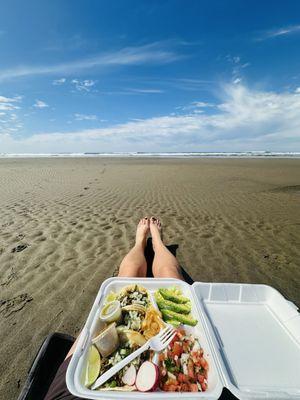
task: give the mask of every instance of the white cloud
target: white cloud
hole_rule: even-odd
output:
[[[52,83],[54,85],[62,85],[66,82],[66,78],[61,78],[59,79],[53,80]]]
[[[97,120],[97,116],[95,115],[93,115],[85,114],[76,113],[74,114],[75,120],[82,121],[86,120],[89,121],[93,121]]]
[[[298,87],[295,89],[295,93],[300,93],[300,87]]]
[[[40,100],[36,100],[33,106],[37,108],[41,109],[49,107],[48,104],[47,105],[44,101]]]
[[[9,98],[4,96],[0,96],[0,103],[8,103],[16,101],[14,98]]]
[[[122,66],[148,64],[163,64],[171,62],[183,57],[172,50],[168,50],[165,43],[156,42],[147,45],[132,47],[128,47],[118,50],[75,61],[72,61],[58,64],[48,65],[33,65],[13,67],[5,70],[0,70],[0,81],[7,79],[29,76],[61,74],[68,75],[84,70],[90,69],[89,70],[102,68],[112,66]]]
[[[6,138],[1,145],[4,151],[36,151],[44,152],[59,151],[111,151],[174,151],[233,151],[252,150],[295,151],[300,150],[300,94],[289,92],[276,93],[269,91],[253,90],[243,85],[228,84],[219,91],[222,95],[218,103],[207,112],[199,113],[186,113],[182,115],[168,115],[140,120],[130,121],[104,128],[89,129],[67,132],[59,132],[35,134],[28,138],[17,140]]]
[[[185,106],[181,106],[175,108],[178,110],[183,111],[185,112],[188,111],[191,113],[203,113],[205,108],[214,107],[215,105],[211,103],[200,101],[195,101]]]
[[[129,91],[134,93],[149,94],[163,93],[164,91],[160,89],[153,89],[149,88],[149,89],[147,88],[143,89],[135,88],[132,88],[128,89]]]
[[[264,32],[261,36],[256,39],[257,41],[261,41],[278,37],[285,36],[292,34],[299,33],[300,31],[300,25],[294,25],[292,26],[284,27],[267,31]]]
[[[192,104],[194,107],[201,108],[213,107],[214,106],[213,104],[201,101],[195,101],[197,102],[193,102]]]
[[[3,96],[0,96],[0,110],[3,111],[11,111],[16,110],[20,108],[19,106],[14,103],[16,103],[20,102],[22,98],[21,96],[16,96],[11,98]]]
[[[73,79],[71,82],[75,87],[78,91],[83,91],[87,92],[91,91],[92,87],[96,84],[97,81],[91,80],[83,80]]]
[[[18,96],[10,97],[0,96],[0,118],[1,116],[0,123],[0,137],[5,131],[7,135],[8,134],[16,132],[23,126],[19,121],[16,111],[21,108],[18,104],[22,101],[22,96]]]

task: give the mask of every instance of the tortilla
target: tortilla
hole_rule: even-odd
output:
[[[132,304],[130,305],[129,305],[122,307],[122,310],[127,311],[136,311],[144,314],[146,313],[146,309],[143,305],[137,304]]]

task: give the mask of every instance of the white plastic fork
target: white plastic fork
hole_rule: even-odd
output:
[[[175,330],[170,326],[168,326],[162,330],[155,336],[148,340],[145,344],[125,358],[107,371],[99,377],[96,381],[91,387],[91,389],[95,389],[102,385],[109,379],[137,357],[139,355],[145,351],[149,349],[156,351],[154,352],[159,352],[166,348],[171,341],[175,335]]]

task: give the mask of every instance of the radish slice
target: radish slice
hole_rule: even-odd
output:
[[[122,378],[123,383],[127,385],[132,386],[135,384],[136,378],[136,370],[133,364],[132,366],[132,363],[126,371]]]
[[[159,373],[158,368],[156,365],[149,361],[145,361],[140,367],[137,374],[135,383],[137,390],[143,392],[152,391],[156,389],[158,383]]]

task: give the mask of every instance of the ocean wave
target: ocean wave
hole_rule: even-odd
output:
[[[300,152],[282,152],[260,151],[245,151],[243,152],[110,152],[95,152],[73,153],[0,153],[0,158],[72,158],[95,157],[143,157],[178,158],[261,158],[300,158]]]

